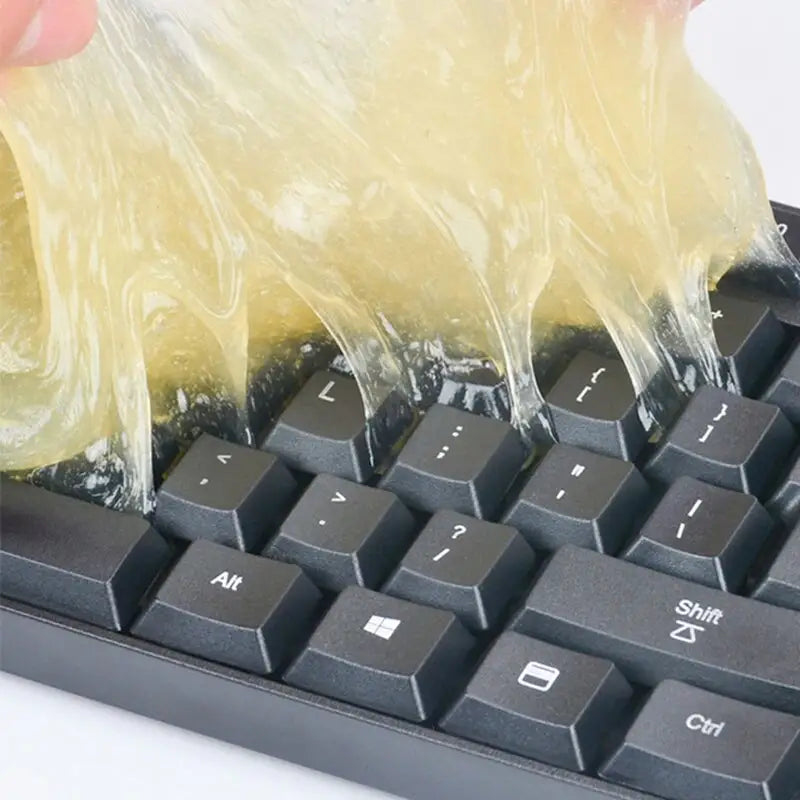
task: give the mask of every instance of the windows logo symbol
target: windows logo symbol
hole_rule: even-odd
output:
[[[384,639],[389,640],[397,629],[401,623],[401,620],[389,618],[381,616],[372,615],[362,629],[369,633]]]

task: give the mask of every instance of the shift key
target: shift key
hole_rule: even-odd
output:
[[[545,568],[511,626],[517,632],[614,661],[630,680],[650,687],[666,679],[680,680],[748,702],[800,715],[800,612],[770,605],[682,580],[581,548],[566,546],[557,552]]]

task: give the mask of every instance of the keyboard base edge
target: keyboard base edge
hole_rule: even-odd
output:
[[[48,613],[2,598],[0,602],[0,670],[236,745],[413,800],[439,800],[443,797],[457,797],[461,800],[484,800],[488,797],[539,800],[656,800],[647,795],[453,738],[439,732],[415,726],[216,665]],[[196,706],[191,699],[200,697],[203,703]]]

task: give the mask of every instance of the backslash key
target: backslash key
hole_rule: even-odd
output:
[[[649,686],[671,677],[736,698],[796,714],[800,713],[800,612],[772,606],[673,577],[580,548],[566,546],[557,552],[543,571],[513,623],[513,629],[526,635],[557,642],[562,646],[613,660],[630,680]]]

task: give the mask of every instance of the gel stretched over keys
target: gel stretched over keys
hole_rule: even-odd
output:
[[[419,402],[423,371],[476,355],[493,363],[508,381],[512,421],[526,435],[542,403],[535,370],[553,357],[566,330],[605,327],[627,366],[649,425],[681,381],[725,382],[711,328],[707,289],[736,262],[765,264],[791,292],[800,294],[800,271],[775,230],[756,157],[745,132],[692,68],[682,41],[689,0],[208,0],[104,0],[98,36],[73,62],[4,75],[0,125],[9,147],[0,150],[0,469],[32,469],[81,454],[84,480],[103,486],[110,470],[123,477],[105,501],[118,506],[145,507],[152,487],[151,434],[156,426],[198,407],[227,418],[228,435],[253,441],[246,394],[261,364],[282,365],[266,382],[293,368],[306,345],[328,331],[350,361],[369,413],[394,389]],[[654,375],[669,376],[652,391]]]

